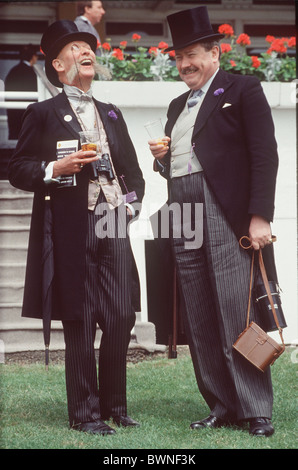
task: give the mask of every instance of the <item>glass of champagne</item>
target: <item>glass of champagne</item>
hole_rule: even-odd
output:
[[[166,147],[169,143],[167,141],[163,141],[163,137],[165,137],[164,129],[162,123],[161,119],[157,119],[157,120],[149,122],[145,125],[145,127],[151,139],[156,141],[157,144],[160,144]]]
[[[82,131],[80,132],[79,133],[80,137],[81,147],[83,151],[94,151],[98,153],[100,152],[99,136],[99,132],[97,131]]]

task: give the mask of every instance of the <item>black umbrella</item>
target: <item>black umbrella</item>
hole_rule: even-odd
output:
[[[52,303],[52,287],[54,275],[54,262],[53,251],[52,228],[52,216],[50,195],[46,195],[45,198],[44,223],[44,234],[42,256],[42,309],[43,329],[45,348],[45,361],[46,369],[48,369],[49,359],[49,353],[50,335],[51,325]]]

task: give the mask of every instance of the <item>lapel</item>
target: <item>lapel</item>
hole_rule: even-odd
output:
[[[168,122],[167,120],[165,131],[167,136],[171,137],[172,130],[179,116],[182,112],[185,106],[188,97],[191,91],[187,91],[187,92],[181,95],[174,100],[170,106],[168,114]]]
[[[54,98],[55,102],[54,108],[59,120],[64,127],[73,134],[74,138],[78,139],[78,134],[82,129],[70,105],[66,95],[64,92],[62,92]],[[71,118],[69,121],[69,116]]]
[[[232,85],[232,81],[229,80],[229,75],[224,72],[220,69],[211,84],[207,93],[197,116],[197,119],[194,128],[193,137],[198,134],[206,123],[213,111],[221,105],[225,99],[225,95],[228,88]],[[214,93],[218,88],[223,88],[224,92],[221,94],[216,96]]]
[[[82,131],[82,128],[75,115],[70,105],[66,94],[62,92],[54,98],[54,109],[56,113],[61,124],[73,135],[75,139],[78,139],[78,132]],[[101,118],[103,125],[105,129],[110,146],[113,146],[115,141],[115,137],[113,133],[113,127],[108,116],[108,112],[107,105],[98,101],[94,99],[94,102]],[[71,118],[69,121],[69,116]],[[65,117],[67,118],[65,121]]]
[[[112,148],[114,147],[116,140],[115,135],[113,131],[115,127],[108,115],[109,110],[111,110],[111,106],[104,103],[100,102],[95,99],[93,99],[99,114],[104,128],[106,133],[109,145],[111,151],[112,153]]]

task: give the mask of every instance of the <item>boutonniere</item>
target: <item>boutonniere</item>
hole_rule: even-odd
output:
[[[118,116],[116,112],[114,111],[116,110],[110,110],[108,113],[109,118],[113,121],[116,121],[118,118]]]
[[[224,94],[224,89],[222,88],[218,88],[218,89],[214,91],[214,96],[218,96],[222,94],[223,92]]]

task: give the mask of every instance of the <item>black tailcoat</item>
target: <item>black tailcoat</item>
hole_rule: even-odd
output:
[[[62,93],[53,98],[29,106],[25,114],[22,128],[16,150],[9,164],[9,179],[12,185],[18,188],[35,193],[34,197],[29,244],[23,308],[23,316],[37,318],[41,318],[41,292],[42,270],[41,259],[43,235],[44,195],[48,189],[43,180],[45,174],[41,164],[44,160],[47,163],[56,159],[56,146],[58,141],[79,139],[78,132],[82,130],[73,112],[66,95]],[[54,262],[55,268],[52,319],[63,320],[80,320],[83,313],[85,269],[85,251],[87,224],[89,165],[86,165],[81,172],[76,175],[78,186],[70,188],[56,188],[50,185],[53,222]],[[108,113],[116,108],[111,105],[94,100],[105,129],[116,174],[122,176],[129,191],[136,191],[140,203],[144,194],[144,181],[126,125],[120,111],[116,109],[117,119],[112,119]]]
[[[247,234],[252,214],[260,215],[269,221],[273,221],[276,179],[278,164],[277,144],[274,135],[274,126],[269,105],[263,92],[262,86],[256,77],[229,74],[220,69],[214,79],[205,97],[198,113],[193,132],[191,144],[204,170],[204,174],[226,217],[238,239]],[[190,92],[186,92],[175,99],[171,102],[168,110],[165,134],[170,137],[174,125],[185,105]],[[269,279],[276,280],[276,273],[272,246],[267,246],[264,250],[264,258]],[[171,156],[169,151],[164,160],[165,170],[160,171],[163,176],[169,179],[170,160]]]

